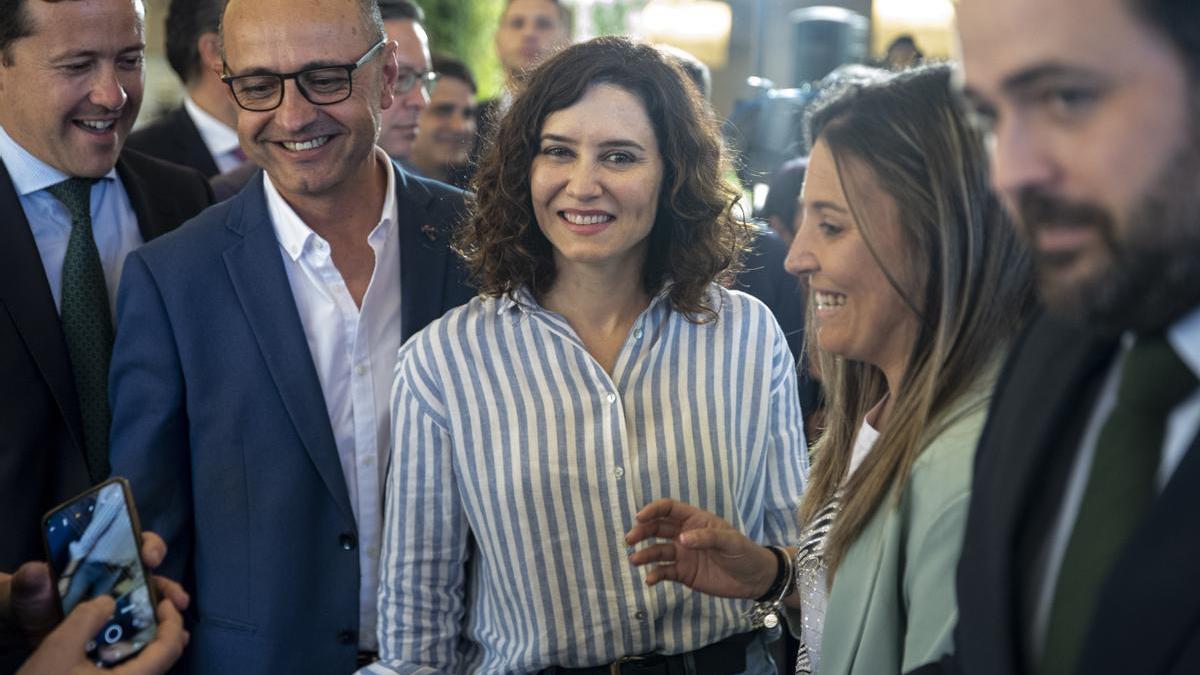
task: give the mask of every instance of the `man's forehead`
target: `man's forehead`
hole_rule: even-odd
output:
[[[551,0],[514,0],[506,5],[504,12],[504,18],[508,18],[514,16],[521,16],[525,17],[548,16],[557,21],[559,18],[559,6]]]
[[[1127,0],[1003,0],[960,0],[957,7],[957,23],[959,38],[959,56],[963,66],[962,78],[967,88],[993,88],[1028,71],[1049,66],[1105,69],[1119,66],[1121,58],[1118,45],[1129,42],[1129,32],[1137,29],[1134,18],[1122,4]]]

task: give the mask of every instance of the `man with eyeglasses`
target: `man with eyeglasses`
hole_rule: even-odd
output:
[[[236,105],[239,139],[248,156],[264,169],[241,193],[129,258],[120,295],[119,326],[113,366],[113,463],[132,483],[144,524],[162,534],[170,548],[161,570],[183,580],[194,600],[195,615],[187,661],[195,672],[249,674],[286,672],[347,673],[373,658],[383,479],[388,461],[389,396],[397,350],[404,339],[470,296],[447,246],[447,230],[464,205],[460,191],[404,172],[377,145],[381,112],[395,103],[397,44],[386,37],[375,0],[296,3],[291,0],[230,0],[223,19],[223,79]]]
[[[418,132],[418,120],[429,101],[429,92],[435,81],[435,76],[431,71],[431,61],[427,35],[423,26],[424,14],[421,8],[410,0],[380,0],[380,8],[387,36],[397,43],[396,57],[399,71],[395,93],[395,103],[383,112],[379,144],[390,156],[403,162],[409,160]]]

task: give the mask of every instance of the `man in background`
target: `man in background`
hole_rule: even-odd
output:
[[[554,51],[567,45],[571,36],[571,19],[569,9],[559,0],[507,0],[493,42],[505,76],[504,85],[499,97],[481,103],[478,109],[478,136],[472,157],[477,156],[499,117],[506,112],[527,73]]]
[[[405,162],[409,160],[418,133],[419,119],[429,100],[429,92],[435,76],[431,61],[427,34],[423,26],[424,14],[421,8],[410,0],[380,0],[379,5],[387,36],[397,43],[396,57],[399,69],[393,106],[383,110],[379,144],[392,158]]]
[[[476,132],[476,83],[469,70],[461,61],[448,56],[434,55],[433,66],[437,76],[437,84],[430,96],[429,104],[419,116],[419,132],[414,142],[409,165],[423,175],[465,189],[471,176],[469,155]]]
[[[232,170],[244,162],[246,158],[239,145],[235,127],[235,107],[220,79],[219,21],[225,0],[172,0],[167,8],[165,45],[168,62],[186,88],[182,105],[136,131],[129,138],[129,147],[154,157],[196,169],[207,177]]]

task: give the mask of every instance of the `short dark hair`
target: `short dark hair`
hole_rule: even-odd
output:
[[[470,89],[473,94],[478,93],[477,84],[466,64],[458,59],[444,54],[434,54],[431,59],[432,70],[441,78],[453,78],[463,81]]]
[[[481,293],[495,297],[512,294],[525,285],[538,297],[550,289],[557,275],[552,246],[538,226],[532,209],[530,168],[539,149],[544,122],[552,113],[573,106],[594,85],[609,83],[639,98],[651,123],[662,158],[663,172],[656,214],[648,239],[649,248],[642,274],[643,289],[652,296],[670,283],[669,298],[672,307],[697,323],[715,318],[717,308],[709,306],[708,285],[734,271],[745,249],[752,227],[733,218],[732,208],[739,195],[725,180],[728,162],[715,116],[671,59],[653,47],[610,35],[565,48],[534,71],[508,113],[499,120],[495,135],[484,152],[474,183],[476,198],[469,218],[454,241]]]
[[[5,65],[11,65],[12,61],[10,49],[12,43],[19,39],[33,34],[34,27],[25,7],[26,0],[0,0],[0,57]]]
[[[384,21],[400,19],[403,20],[410,20],[423,25],[425,21],[425,13],[418,3],[412,0],[379,0],[378,4],[381,16]]]
[[[1184,62],[1192,81],[1200,81],[1200,3],[1195,0],[1129,0],[1128,4],[1134,14],[1148,23],[1151,27],[1164,35],[1176,48]]]
[[[219,32],[220,22],[226,0],[171,0],[169,5],[165,23],[165,47],[167,59],[172,69],[186,85],[203,69],[197,43],[202,34]]]

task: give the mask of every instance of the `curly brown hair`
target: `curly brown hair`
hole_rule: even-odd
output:
[[[524,285],[541,298],[557,278],[552,247],[535,220],[531,196],[531,167],[540,145],[543,123],[550,114],[576,104],[590,87],[601,83],[618,86],[639,98],[654,129],[663,160],[663,179],[642,277],[644,289],[653,296],[669,283],[669,299],[673,308],[699,323],[716,318],[716,308],[709,306],[707,286],[733,273],[750,238],[750,226],[734,218],[731,211],[739,195],[724,179],[728,161],[713,113],[675,63],[652,46],[617,37],[601,37],[564,49],[532,73],[484,151],[472,187],[475,193],[469,217],[455,237],[454,248],[465,260],[472,281],[484,296],[512,295]]]

